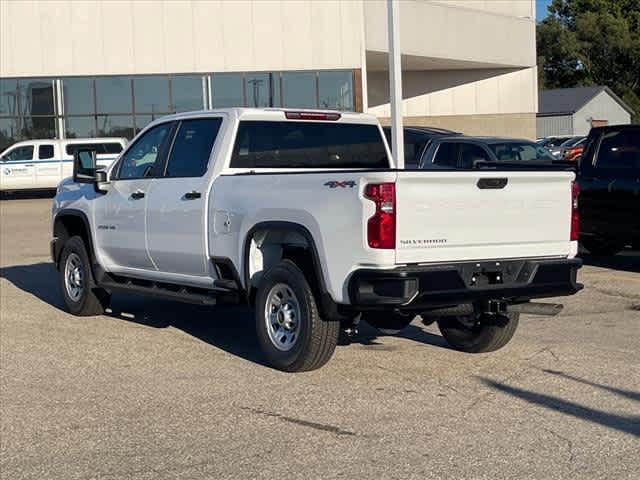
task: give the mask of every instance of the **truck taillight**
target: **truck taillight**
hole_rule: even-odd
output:
[[[379,249],[394,249],[396,242],[396,188],[395,183],[379,183],[366,185],[364,193],[365,197],[375,203],[376,210],[374,215],[368,220],[367,231],[368,243],[369,247]]]
[[[580,219],[578,205],[578,200],[580,191],[578,183],[574,181],[572,184],[571,212],[571,224],[570,241],[578,241],[579,237],[580,229]]]

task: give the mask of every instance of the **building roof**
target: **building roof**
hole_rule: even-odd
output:
[[[634,111],[619,98],[609,87],[601,86],[594,86],[592,87],[584,87],[543,90],[539,92],[539,116],[566,115],[574,114],[599,94],[604,91],[608,94],[623,108],[629,113],[633,115]]]

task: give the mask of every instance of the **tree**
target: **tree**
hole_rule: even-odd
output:
[[[554,0],[549,7],[549,15],[537,26],[537,39],[539,74],[539,83],[542,88],[561,88],[600,85],[608,86],[628,104],[635,112],[633,121],[640,122],[640,0]]]

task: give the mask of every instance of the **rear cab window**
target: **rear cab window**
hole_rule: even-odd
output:
[[[230,165],[231,168],[301,168],[327,169],[345,169],[349,168],[380,169],[389,168],[389,161],[382,134],[378,126],[374,124],[334,123],[315,121],[282,121],[240,120]]]

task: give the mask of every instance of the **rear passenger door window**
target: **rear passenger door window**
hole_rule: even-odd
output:
[[[54,156],[54,146],[51,144],[44,144],[39,146],[38,151],[38,159],[52,159]]]
[[[222,118],[204,118],[182,121],[179,126],[167,164],[165,176],[170,177],[200,177],[206,172],[211,152],[222,122]]]

